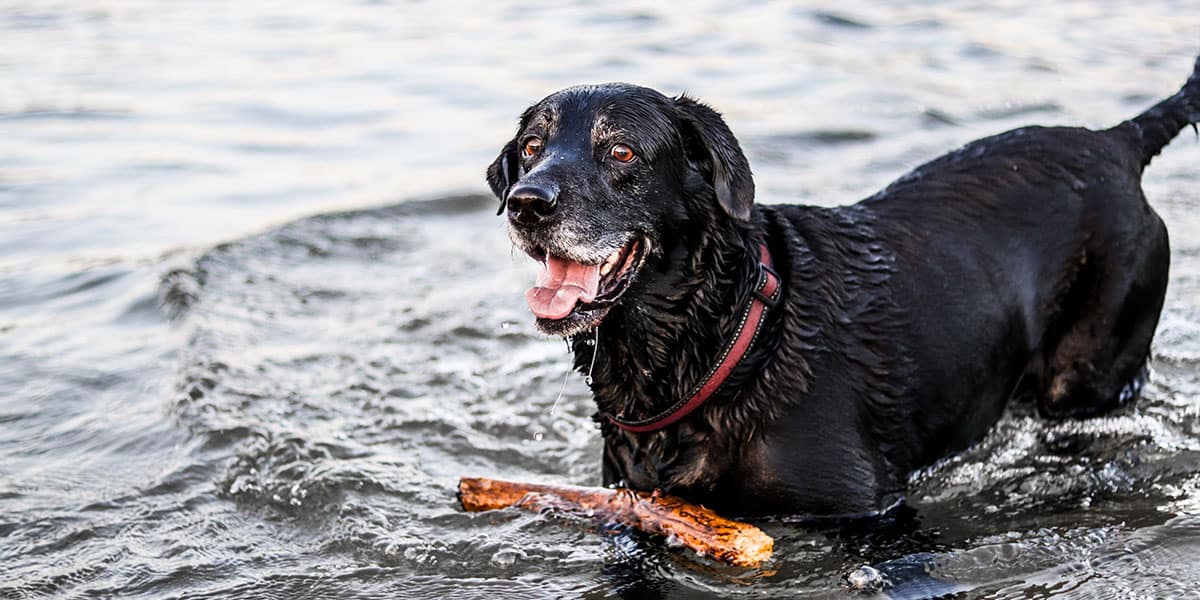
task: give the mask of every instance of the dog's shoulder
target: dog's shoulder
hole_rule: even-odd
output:
[[[776,358],[781,365],[806,365],[809,369],[805,398],[781,393],[776,397],[790,397],[801,403],[815,395],[839,394],[849,401],[861,403],[865,420],[880,440],[904,439],[911,403],[904,402],[914,371],[905,333],[911,329],[909,312],[897,301],[891,281],[897,268],[895,256],[878,234],[876,217],[869,208],[859,205],[830,208],[795,205],[774,205],[765,208],[768,231],[780,257],[785,294],[781,307],[781,339]],[[908,462],[908,456],[888,456],[898,474]],[[786,381],[789,375],[780,373],[777,380]]]

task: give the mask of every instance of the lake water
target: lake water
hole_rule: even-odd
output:
[[[620,7],[588,2],[35,2],[0,1],[0,597],[244,598],[841,597],[846,573],[872,563],[892,580],[894,597],[1198,597],[1200,551],[1200,145],[1186,132],[1147,171],[1144,189],[1172,232],[1172,280],[1154,349],[1152,380],[1138,406],[1101,419],[1053,423],[1015,405],[982,443],[914,477],[908,508],[872,526],[826,529],[776,522],[762,524],[777,540],[777,559],[761,571],[731,570],[625,533],[524,513],[463,514],[453,497],[462,474],[593,485],[599,480],[599,438],[588,417],[595,409],[561,342],[536,335],[522,297],[535,267],[511,250],[481,176],[526,105],[567,84],[623,80],[698,96],[721,109],[749,152],[762,202],[846,203],[868,195],[911,167],[977,137],[1029,123],[1111,126],[1178,88],[1200,49],[1197,2],[970,2],[648,3]]]

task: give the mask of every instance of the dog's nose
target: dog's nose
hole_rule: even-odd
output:
[[[532,224],[540,221],[551,215],[555,211],[557,204],[557,190],[555,186],[541,184],[521,183],[512,189],[507,200],[509,219],[515,222],[523,224]]]

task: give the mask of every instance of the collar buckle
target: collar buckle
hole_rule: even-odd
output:
[[[769,265],[765,262],[759,262],[759,284],[754,292],[754,296],[770,309],[775,308],[778,303],[782,286],[779,283],[781,280],[777,272]],[[774,289],[769,295],[765,292],[770,286],[773,277],[774,283]]]

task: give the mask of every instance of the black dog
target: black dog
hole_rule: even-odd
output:
[[[544,265],[527,298],[541,331],[570,338],[577,370],[589,375],[604,438],[603,482],[641,489],[659,488],[732,514],[870,515],[901,500],[910,471],[975,442],[995,422],[1009,398],[1032,394],[1044,416],[1090,416],[1132,401],[1139,393],[1168,278],[1168,233],[1139,188],[1143,168],[1182,128],[1200,119],[1200,60],[1180,92],[1112,130],[1028,127],[980,140],[926,164],[859,204],[831,209],[787,205],[755,206],[752,174],[738,143],[717,112],[689,97],[670,98],[646,88],[623,84],[575,87],[552,94],[523,113],[517,134],[487,171],[488,181],[506,209],[512,242]]]

